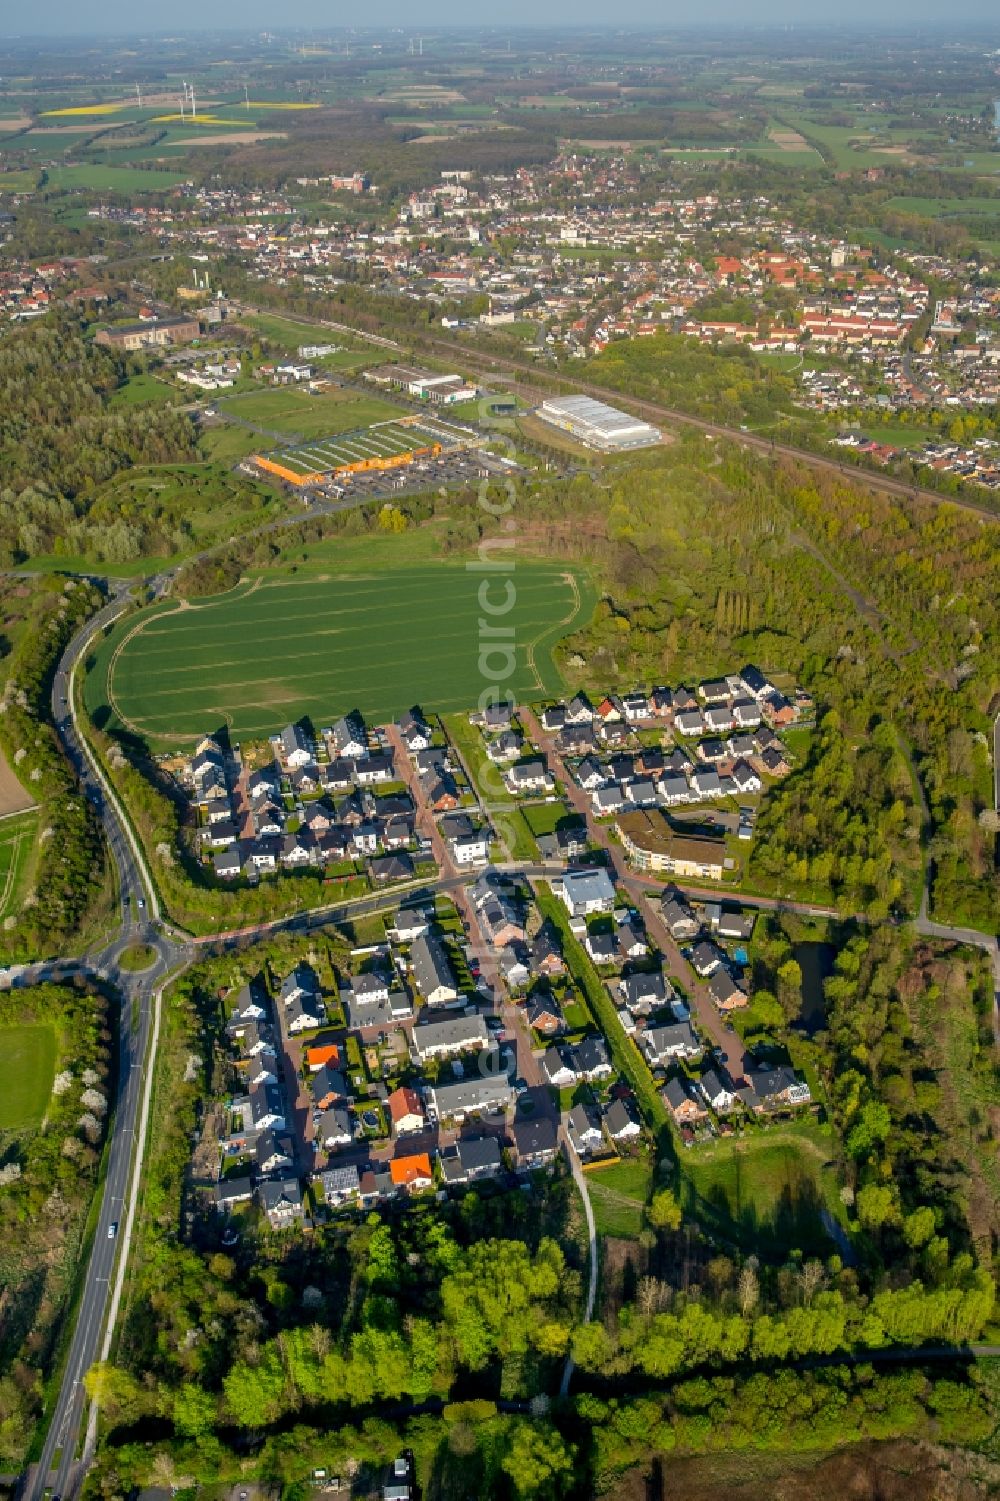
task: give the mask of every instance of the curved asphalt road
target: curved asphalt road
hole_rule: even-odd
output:
[[[121,918],[118,935],[107,947],[90,955],[87,963],[67,961],[32,966],[18,973],[15,984],[54,980],[88,969],[114,986],[121,998],[117,1087],[108,1141],[106,1170],[95,1234],[61,1382],[39,1463],[27,1475],[21,1493],[25,1501],[38,1501],[50,1484],[54,1496],[65,1498],[74,1491],[83,1475],[76,1458],[85,1403],[83,1377],[99,1355],[106,1311],[120,1250],[123,1262],[128,1248],[118,1240],[118,1224],[126,1217],[132,1165],[136,1155],[136,1132],[156,993],[167,972],[186,957],[186,950],[159,930],[157,894],[146,883],[143,868],[115,804],[82,742],[72,711],[72,671],[97,633],[124,609],[124,598],[116,597],[85,624],[68,645],[56,671],[52,689],[52,718],[84,793],[99,815],[117,873]],[[121,950],[139,943],[149,944],[156,957],[141,974],[119,968]]]

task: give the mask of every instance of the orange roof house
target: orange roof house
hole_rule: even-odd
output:
[[[306,1059],[308,1067],[311,1072],[316,1072],[326,1064],[335,1069],[340,1067],[341,1059],[341,1051],[338,1045],[332,1043],[308,1047],[306,1051]]]
[[[387,1105],[394,1130],[398,1132],[417,1130],[421,1129],[425,1121],[423,1105],[419,1095],[411,1088],[403,1086],[395,1090],[388,1096]]]
[[[431,1186],[433,1179],[430,1159],[428,1153],[420,1153],[412,1156],[391,1159],[389,1166],[391,1181],[396,1187],[404,1187],[411,1193]]]

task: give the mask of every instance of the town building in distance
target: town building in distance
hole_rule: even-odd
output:
[[[537,416],[550,425],[566,431],[588,447],[607,452],[616,452],[650,446],[661,442],[662,434],[657,428],[603,402],[584,395],[571,395],[546,399],[537,410]]]

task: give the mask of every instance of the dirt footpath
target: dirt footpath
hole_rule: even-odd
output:
[[[20,783],[0,750],[0,818],[29,810],[35,806],[35,802]]]

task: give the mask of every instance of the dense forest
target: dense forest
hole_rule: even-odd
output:
[[[83,326],[66,313],[8,331],[0,341],[0,463],[4,472],[0,489],[0,567],[46,552],[93,553],[100,558],[122,562],[141,553],[145,518],[103,515],[92,520],[91,512],[102,485],[121,471],[138,466],[175,462],[196,457],[195,432],[189,417],[169,407],[111,406],[108,399],[126,379],[127,369],[120,357],[83,337]]]

